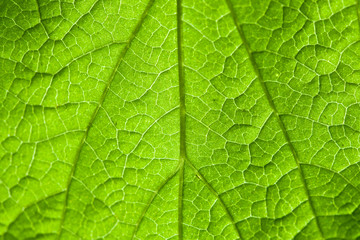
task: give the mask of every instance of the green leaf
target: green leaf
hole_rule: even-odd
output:
[[[359,8],[357,0],[77,0],[0,0],[0,239],[218,239],[360,239],[360,40]]]

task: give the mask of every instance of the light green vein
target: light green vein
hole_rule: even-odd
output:
[[[272,99],[265,83],[261,75],[258,67],[255,61],[254,57],[241,26],[237,19],[237,17],[233,6],[230,0],[225,0],[228,6],[230,13],[235,25],[238,32],[246,49],[247,53],[252,65],[254,71],[258,78],[263,91],[268,101],[268,102],[278,121],[281,129],[286,141],[289,146],[298,168],[303,186],[308,199],[311,210],[316,222],[317,226],[322,237],[324,240],[324,235],[319,222],[317,215],[315,214],[315,210],[313,205],[305,179],[304,174],[301,167],[297,153],[291,141],[289,136]]]
[[[117,42],[108,43],[104,45],[98,47],[94,47],[94,49],[92,49],[75,57],[70,61],[64,65],[59,68],[55,73],[42,73],[40,74],[44,74],[51,75],[50,85],[48,87],[46,91],[42,100],[41,104],[43,103],[47,95],[49,90],[53,85],[55,77],[62,72],[65,68],[70,66],[73,63],[79,60],[84,57],[101,50],[114,44],[127,44],[127,42],[121,41]],[[29,70],[35,72],[35,71],[36,70],[33,70],[29,67],[27,67]],[[38,73],[40,73],[41,72],[36,71]],[[33,76],[33,77],[34,78],[36,75]]]
[[[93,9],[96,5],[97,4],[101,1],[99,0],[95,0],[97,1],[94,1],[90,8],[83,14],[77,19],[73,22],[71,27],[69,29],[64,35],[62,38],[63,41],[66,36],[66,35],[70,33],[74,27],[78,26],[78,22],[80,21],[86,16],[90,13],[91,13]],[[54,32],[58,28],[54,28],[54,29],[50,34]],[[61,7],[61,3],[59,6]]]
[[[110,77],[108,81],[102,94],[98,104],[92,115],[88,125],[87,126],[83,138],[82,138],[78,149],[76,153],[74,162],[70,173],[68,177],[67,183],[66,190],[65,202],[61,218],[61,221],[58,232],[58,239],[60,239],[61,233],[63,226],[65,218],[66,209],[68,204],[69,190],[78,161],[80,157],[80,154],[92,125],[99,111],[99,110],[103,103],[111,85],[113,81],[117,70],[125,55],[130,47],[132,42],[139,31],[150,9],[154,2],[154,0],[150,0],[147,5],[140,19],[132,33],[125,47],[120,54],[118,60]]]
[[[184,162],[186,158],[186,120],[185,97],[185,83],[184,74],[182,45],[183,39],[183,35],[182,30],[183,32],[182,19],[182,0],[177,0],[177,33],[178,55],[178,69],[179,87],[180,109],[180,145],[179,168],[179,178],[178,213],[178,231],[179,239],[182,240],[183,238],[183,195],[184,173]]]

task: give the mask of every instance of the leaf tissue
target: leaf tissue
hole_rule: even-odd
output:
[[[217,240],[248,239],[360,239],[360,36],[359,3],[354,0],[0,0],[0,240],[142,239],[146,240],[183,239]]]

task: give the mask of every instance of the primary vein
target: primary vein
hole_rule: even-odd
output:
[[[183,40],[182,31],[183,31],[182,24],[182,4],[181,0],[177,0],[177,34],[178,56],[178,69],[179,87],[180,109],[180,145],[179,168],[179,178],[178,213],[178,229],[179,239],[182,240],[183,238],[183,193],[184,171],[184,162],[186,158],[186,130],[185,126],[186,122],[185,96],[185,84],[183,63],[183,59],[182,44]]]
[[[297,165],[297,169],[299,170],[301,180],[304,187],[305,192],[307,196],[311,210],[316,222],[317,226],[322,237],[324,240],[324,237],[317,215],[316,215],[305,179],[304,174],[301,167],[297,153],[293,145],[287,132],[283,122],[281,119],[273,101],[265,83],[261,75],[258,67],[256,63],[251,50],[241,26],[238,21],[236,15],[234,8],[230,0],[225,0],[230,12],[232,18],[239,34],[244,45],[254,71],[260,83],[262,89],[272,110],[276,117],[286,141],[289,146],[293,156]]]
[[[177,0],[177,33],[178,55],[178,68],[180,107],[180,146],[179,169],[179,185],[178,208],[178,229],[179,239],[182,240],[183,238],[183,200],[184,172],[185,162],[187,163],[196,175],[198,175],[201,180],[214,196],[219,200],[220,204],[226,213],[234,227],[240,239],[242,239],[240,232],[236,225],[235,221],[223,201],[215,190],[202,175],[191,162],[187,157],[186,148],[186,118],[185,93],[185,86],[184,69],[182,45],[183,41],[182,9],[181,0]]]

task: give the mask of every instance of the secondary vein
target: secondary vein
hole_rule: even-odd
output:
[[[119,56],[118,60],[101,96],[97,106],[96,107],[87,126],[84,134],[80,142],[79,147],[76,153],[74,162],[70,173],[68,177],[65,195],[65,202],[61,218],[60,227],[59,225],[58,235],[57,239],[60,239],[61,231],[62,231],[65,218],[65,215],[68,203],[69,192],[69,188],[72,182],[74,173],[76,169],[78,161],[79,160],[81,151],[84,145],[90,130],[95,119],[103,103],[111,85],[113,81],[118,68],[131,45],[132,42],[139,31],[150,9],[154,2],[154,0],[150,0],[141,16],[139,21],[130,36],[124,48],[121,52]]]
[[[279,123],[281,129],[286,141],[289,146],[298,168],[303,186],[308,199],[311,210],[316,222],[317,226],[322,237],[324,240],[324,235],[322,230],[317,216],[315,212],[314,208],[305,179],[297,153],[293,145],[287,132],[284,124],[280,117],[278,112],[269,92],[256,63],[251,50],[241,26],[238,21],[234,8],[230,0],[225,0],[227,4],[230,11],[231,16],[233,20],[237,30],[245,47],[252,66],[254,71],[258,78],[262,89],[267,99],[269,104]]]
[[[236,223],[233,217],[230,212],[230,211],[227,207],[224,202],[221,198],[217,192],[206,179],[196,168],[192,163],[190,160],[186,159],[186,163],[189,164],[189,165],[193,171],[205,185],[214,196],[218,199],[220,204],[224,210],[226,214],[229,218],[235,230],[239,237],[239,239],[243,239],[242,235],[241,235],[240,231],[236,225]]]
[[[140,217],[137,223],[133,233],[131,239],[134,239],[135,236],[144,218],[144,217],[148,210],[155,198],[160,192],[165,185],[178,173],[179,169],[179,164],[175,169],[164,181],[155,191],[149,200]]]
[[[42,26],[44,29],[45,33],[47,37],[48,39],[49,37],[49,36],[48,32],[43,23],[43,18],[41,13],[39,0],[36,0],[37,8],[39,16],[39,22]]]
[[[182,240],[183,238],[183,195],[184,173],[184,162],[186,158],[186,130],[185,126],[186,122],[185,96],[185,81],[184,77],[183,56],[182,47],[183,37],[182,33],[183,29],[182,22],[182,0],[177,0],[177,33],[178,55],[178,69],[179,87],[180,109],[180,145],[179,168],[179,178],[178,213],[178,229],[179,239]]]
[[[359,28],[360,30],[360,0],[357,0],[356,3],[356,9],[357,17]]]

